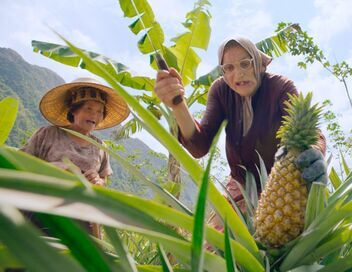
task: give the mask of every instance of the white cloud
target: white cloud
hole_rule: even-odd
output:
[[[314,37],[317,37],[318,42],[323,44],[328,43],[331,39],[340,34],[351,28],[352,6],[352,1],[340,0],[315,0],[314,4],[317,9],[318,15],[312,19],[309,25],[310,28]]]
[[[215,10],[214,19],[214,27],[223,33],[227,33],[226,37],[227,36],[234,35],[242,35],[247,37],[253,40],[258,40],[258,37],[262,39],[269,28],[271,32],[273,23],[272,22],[272,18],[270,14],[264,10],[266,0],[251,0],[247,1],[241,0],[233,0],[226,4],[225,8],[223,5],[219,5],[217,10]]]
[[[11,28],[2,27],[1,33],[6,35],[2,35],[9,44],[26,47],[30,47],[30,41],[33,39],[46,39],[51,38],[55,36],[46,24],[49,21],[48,18],[51,18],[51,22],[50,26],[55,27],[60,26],[60,22],[56,21],[55,18],[52,18],[49,11],[45,7],[38,5],[33,4],[27,5],[20,4],[13,2],[7,5],[6,9],[1,9],[0,16],[2,25],[11,25]]]
[[[97,44],[91,37],[87,35],[82,33],[81,31],[77,29],[74,29],[70,31],[70,35],[72,38],[72,42],[77,45],[85,49],[87,49],[90,51],[99,52],[100,50],[99,46]]]
[[[154,0],[150,0],[148,1],[152,8],[154,12],[157,21],[161,24],[163,29],[167,32],[171,32],[171,36],[166,37],[167,40],[177,35],[177,34],[186,30],[181,23],[185,21],[185,17],[187,13],[193,9],[193,2],[184,0],[180,1],[181,0],[170,0],[166,1]]]

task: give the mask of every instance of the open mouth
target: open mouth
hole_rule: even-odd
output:
[[[86,120],[87,123],[95,125],[97,123],[93,120]]]
[[[241,82],[236,82],[236,86],[238,87],[247,86],[249,83],[249,81],[239,81]]]

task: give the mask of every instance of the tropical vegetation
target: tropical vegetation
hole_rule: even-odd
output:
[[[169,179],[178,182],[178,173],[171,173],[179,164],[199,187],[195,210],[189,209],[167,190],[147,178],[136,168],[110,148],[101,145],[84,136],[80,136],[105,150],[126,169],[153,190],[158,198],[150,200],[115,190],[89,184],[80,173],[63,171],[49,164],[4,144],[10,132],[17,114],[18,100],[6,97],[0,103],[0,269],[25,267],[30,271],[294,271],[347,271],[352,269],[351,255],[352,197],[352,176],[349,166],[344,162],[345,178],[341,179],[334,170],[330,172],[330,184],[313,183],[308,196],[303,232],[295,239],[278,248],[270,248],[254,239],[253,215],[258,203],[254,179],[250,172],[247,176],[246,187],[242,191],[247,204],[247,211],[244,215],[233,202],[234,209],[214,184],[210,176],[210,171],[219,135],[227,123],[223,124],[212,145],[209,158],[204,169],[177,142],[175,124],[168,109],[162,106],[153,93],[154,79],[142,76],[133,76],[126,66],[96,53],[81,50],[63,37],[66,46],[36,41],[32,42],[35,51],[64,64],[84,68],[106,80],[128,103],[134,114],[134,118],[127,127],[134,132],[139,125],[144,128],[170,151]],[[206,49],[210,35],[208,1],[197,1],[193,10],[186,15],[185,27],[187,31],[173,39],[174,44],[168,47],[164,45],[164,34],[146,0],[120,0],[120,6],[126,17],[135,19],[129,27],[133,33],[142,35],[137,45],[140,51],[150,57],[150,64],[155,68],[155,50],[161,52],[169,65],[181,72],[184,83],[193,89],[186,99],[189,106],[196,102],[204,103],[211,82],[219,76],[217,68],[204,76],[196,78],[196,72],[200,59],[193,48]],[[267,53],[277,57],[290,50],[286,33],[302,33],[298,26],[292,24],[256,45]],[[95,222],[103,226],[106,239],[102,241],[93,238],[78,224],[77,220]],[[206,209],[208,201],[225,224],[224,232],[219,232],[206,223]],[[39,219],[52,233],[51,237],[46,236],[23,216],[19,210],[35,211]],[[139,258],[125,246],[131,242],[126,233],[135,235],[133,239],[139,243],[132,250],[149,250],[154,258]],[[258,167],[263,188],[268,178],[262,162]],[[168,121],[169,129],[164,128],[158,120],[162,116]],[[141,90],[141,95],[131,95],[127,87]]]

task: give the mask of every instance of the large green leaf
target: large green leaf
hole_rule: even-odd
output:
[[[351,252],[342,258],[339,259],[323,268],[317,271],[319,272],[323,272],[340,271],[350,271],[352,267],[352,250]]]
[[[0,164],[1,168],[12,169],[35,173],[44,175],[48,175],[53,176],[64,179],[68,182],[78,180],[72,173],[63,170],[48,163],[45,163],[41,160],[24,152],[20,152],[12,148],[0,147]]]
[[[206,7],[211,4],[207,1],[198,1],[195,6],[195,8],[186,15],[186,21],[182,24],[189,30],[172,39],[172,41],[176,44],[169,48],[174,54],[177,58],[178,66],[180,69],[180,73],[183,80],[183,84],[187,85],[196,78],[196,71],[198,66],[200,62],[200,58],[196,53],[193,48],[198,48],[206,50],[208,46],[209,41],[211,32],[210,23],[210,14]]]
[[[125,194],[119,192],[93,186],[94,193],[87,193],[85,187],[79,182],[68,182],[64,180],[46,176],[42,176],[29,173],[0,169],[0,189],[0,203],[5,203],[13,205],[19,208],[40,212],[50,213],[107,225],[113,227],[134,231],[138,228],[132,226],[142,226],[145,231],[149,224],[146,216],[149,215],[159,220],[175,226],[184,228],[191,233],[193,227],[193,218],[169,207],[158,204],[152,201]],[[238,242],[230,241],[235,251],[236,260],[249,271],[262,271],[263,269],[259,262],[242,246]],[[222,249],[224,248],[223,235],[211,228],[206,227],[206,239],[214,245]],[[133,212],[130,212],[131,208],[140,210],[144,215],[137,215]],[[159,231],[161,236],[164,231],[154,226],[154,231]]]
[[[150,221],[147,214],[141,212],[137,212],[137,209],[129,205],[124,204],[116,198],[117,192],[109,192],[104,188],[95,187],[96,194],[87,191],[80,183],[76,183],[74,187],[65,181],[50,177],[41,177],[38,175],[10,170],[0,170],[0,193],[1,197],[0,203],[14,204],[19,208],[59,214],[78,219],[101,223],[123,229],[140,233],[154,241],[162,243],[164,247],[182,261],[189,264],[191,260],[191,244],[181,239],[176,238],[172,232],[165,229],[161,223],[155,223],[150,229]],[[209,271],[217,271],[226,267],[223,259],[206,252],[204,262]],[[16,187],[17,190],[5,189],[3,187]],[[98,191],[108,193],[106,197]],[[38,189],[42,193],[34,194]],[[21,194],[19,190],[24,191]],[[54,257],[49,259],[53,261]]]
[[[172,236],[180,237],[177,233],[166,226],[158,222],[147,214],[115,198],[106,198],[100,194],[94,195],[94,191],[88,189],[80,182],[68,182],[62,179],[35,174],[26,172],[3,169],[0,169],[1,180],[4,187],[14,188],[33,193],[24,194],[21,199],[16,199],[16,195],[14,191],[8,192],[7,201],[11,194],[14,199],[12,204],[20,208],[25,210],[31,207],[36,211],[56,214],[58,208],[63,210],[58,215],[71,216],[77,219],[101,223],[106,223],[113,220],[117,226],[126,224],[138,227],[142,227]],[[38,194],[36,190],[38,186],[43,188],[39,191],[42,195]],[[93,212],[97,209],[105,213]],[[77,211],[83,213],[78,216]],[[43,183],[44,180],[48,180],[48,183]],[[2,194],[7,191],[2,189]],[[76,213],[73,206],[77,207]],[[35,181],[33,184],[29,181]],[[40,204],[41,207],[35,207]],[[10,186],[9,182],[13,182]]]
[[[341,226],[327,237],[321,243],[321,245],[319,245],[311,252],[300,261],[301,264],[310,264],[314,262],[314,261],[318,261],[322,258],[335,251],[342,248],[343,246],[351,243],[352,241],[352,228],[351,224],[349,224]]]
[[[25,221],[19,211],[11,207],[2,205],[0,208],[0,240],[5,244],[21,263],[31,271],[45,272],[50,271],[54,272],[71,271],[85,271],[77,262],[59,253],[47,244],[39,237],[40,233]]]
[[[7,138],[10,133],[15,122],[19,105],[19,103],[17,99],[11,97],[7,97],[0,101],[0,146],[4,144],[7,139]]]
[[[61,36],[73,51],[84,59],[84,61],[96,67],[100,72],[105,80],[122,96],[132,109],[136,112],[157,138],[183,166],[188,172],[194,181],[199,185],[203,174],[202,170],[198,163],[184,150],[173,136],[171,136],[152,114],[141,106],[134,97],[121,87],[113,76],[101,66],[93,61],[75,46]],[[227,217],[230,229],[233,231],[234,237],[261,261],[258,248],[253,238],[246,227],[241,221],[230,205],[217,189],[214,184],[209,184],[209,194],[211,202],[222,217]]]
[[[154,80],[147,77],[139,76],[133,76],[129,68],[123,64],[122,64],[100,54],[89,51],[82,50],[91,57],[92,61],[102,66],[112,74],[117,81],[124,86],[134,88],[134,89],[152,91],[154,88]],[[94,66],[88,64],[79,56],[71,50],[68,46],[56,44],[33,40],[32,45],[34,52],[37,52],[47,57],[63,64],[88,70],[94,74],[101,76],[98,70],[96,70]]]
[[[9,251],[8,249],[4,244],[0,243],[0,271],[5,271],[5,268],[11,268],[15,269],[16,268],[20,268],[24,266],[16,259],[14,254]]]
[[[119,0],[120,6],[125,16],[125,17],[134,18],[136,17],[136,20],[129,26],[132,32],[137,35],[144,30],[144,34],[138,43],[138,47],[143,54],[147,54],[152,52],[156,50],[160,50],[163,48],[164,38],[164,34],[162,29],[159,23],[155,21],[155,17],[153,12],[147,0]]]

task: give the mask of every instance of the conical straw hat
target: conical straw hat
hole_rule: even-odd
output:
[[[90,78],[78,78],[70,83],[66,83],[55,87],[49,90],[42,98],[39,105],[40,110],[43,116],[51,123],[57,126],[64,127],[68,126],[71,124],[67,119],[67,114],[71,105],[70,104],[73,92],[76,90],[83,87],[91,87],[99,90],[106,94],[107,99],[105,105],[107,114],[105,118],[99,123],[95,129],[103,129],[112,127],[120,123],[128,117],[130,111],[125,101],[111,88],[103,85],[97,80]],[[89,99],[83,99],[88,101]],[[95,98],[90,100],[96,100]]]

